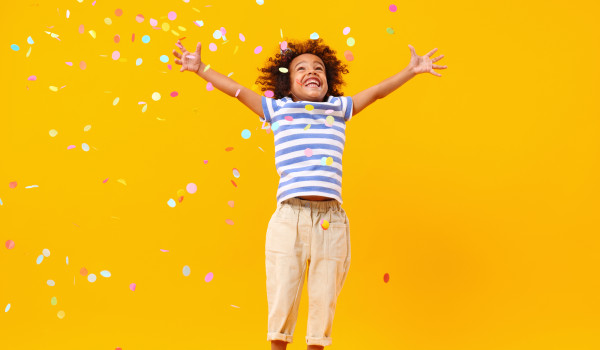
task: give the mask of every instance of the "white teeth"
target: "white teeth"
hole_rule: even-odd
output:
[[[308,86],[308,85],[314,83],[315,85],[316,83],[318,87],[319,85],[318,80],[313,78],[311,78],[307,80],[307,81],[311,82],[305,85]]]

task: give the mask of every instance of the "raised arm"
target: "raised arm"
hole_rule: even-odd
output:
[[[442,76],[432,69],[444,69],[448,67],[431,64],[441,59],[444,55],[439,56],[431,60],[430,57],[438,48],[432,50],[424,56],[418,56],[413,48],[410,44],[411,53],[411,60],[407,67],[398,73],[380,83],[358,93],[352,97],[353,103],[353,115],[355,115],[377,100],[383,98],[417,75],[423,73],[428,72],[440,77]]]
[[[181,54],[174,50],[173,53],[178,59],[175,60],[175,64],[182,65],[180,72],[188,70],[193,72],[208,82],[211,82],[213,86],[230,96],[235,97],[246,106],[260,117],[264,117],[262,106],[261,96],[255,92],[243,86],[232,79],[210,68],[206,69],[207,67],[201,60],[201,43],[198,43],[195,53],[191,53],[184,48],[179,39],[176,45],[182,50]]]

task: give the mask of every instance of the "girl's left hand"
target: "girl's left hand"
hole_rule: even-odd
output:
[[[441,75],[432,69],[444,69],[448,66],[440,66],[432,63],[444,58],[444,54],[433,59],[430,59],[430,56],[434,54],[437,50],[437,48],[432,50],[423,56],[418,56],[415,51],[414,47],[409,44],[409,47],[411,51],[411,59],[409,64],[409,68],[416,74],[419,74],[428,72],[434,75],[441,77]]]

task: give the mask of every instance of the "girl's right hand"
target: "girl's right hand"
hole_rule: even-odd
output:
[[[187,70],[192,72],[197,73],[202,63],[201,60],[201,44],[202,43],[198,42],[196,50],[194,53],[191,53],[184,48],[179,39],[176,45],[181,49],[182,53],[179,53],[175,50],[173,50],[173,54],[178,58],[174,62],[179,65],[182,65],[180,72]]]

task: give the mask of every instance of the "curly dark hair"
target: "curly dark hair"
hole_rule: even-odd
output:
[[[342,75],[349,73],[346,65],[336,57],[336,52],[324,43],[322,37],[315,40],[309,39],[303,42],[293,41],[287,43],[288,48],[284,51],[278,48],[274,58],[270,57],[263,68],[257,68],[262,73],[256,81],[257,86],[262,84],[261,91],[271,90],[275,93],[273,98],[280,99],[287,96],[291,87],[290,83],[289,66],[293,59],[302,54],[309,53],[320,57],[325,66],[325,72],[328,86],[328,90],[324,98],[325,101],[330,95],[335,96],[343,96],[343,92],[339,89],[345,84]],[[288,73],[283,73],[279,70],[280,66],[288,69]]]

